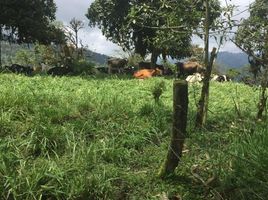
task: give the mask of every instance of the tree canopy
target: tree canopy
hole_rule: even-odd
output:
[[[251,65],[251,71],[254,75],[256,81],[257,76],[260,75],[261,79],[261,92],[258,107],[257,119],[262,119],[262,114],[266,108],[266,103],[268,98],[266,92],[268,85],[268,4],[267,0],[257,0],[251,4],[250,9],[250,15],[248,19],[243,20],[237,32],[235,39],[235,43],[245,52],[249,55],[249,61]]]
[[[192,1],[186,0],[181,0],[180,2],[167,0],[163,1],[123,0],[96,0],[91,5],[86,15],[89,20],[89,25],[99,27],[108,39],[126,49],[130,50],[134,48],[136,53],[140,53],[143,57],[148,52],[152,53],[170,55],[173,57],[180,58],[187,56],[191,53],[191,37],[194,30],[198,28],[202,21],[202,17],[204,16],[204,4],[203,0]],[[217,0],[213,0],[211,6],[213,8],[210,14],[212,20],[211,21],[220,15],[220,5]]]
[[[265,62],[267,66],[268,44],[268,2],[265,0],[256,0],[250,7],[250,17],[242,21],[236,34],[235,41],[237,45],[249,55],[254,57],[263,63]]]
[[[10,31],[12,35],[15,35],[18,42],[24,42],[28,43],[38,41],[45,44],[52,42],[62,42],[63,38],[63,32],[58,28],[51,23],[55,18],[56,6],[53,0],[1,0],[0,5],[0,27]]]

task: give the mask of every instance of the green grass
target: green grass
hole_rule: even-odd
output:
[[[0,193],[1,199],[147,199],[161,199],[166,195],[170,197],[180,196],[184,199],[192,200],[196,199],[215,199],[218,195],[225,199],[266,199],[268,188],[267,170],[268,166],[268,144],[267,122],[254,122],[258,92],[244,85],[232,83],[213,83],[211,89],[208,124],[205,130],[195,132],[194,125],[196,106],[200,91],[200,86],[190,86],[189,97],[190,95],[188,133],[182,161],[175,174],[169,178],[162,180],[157,177],[158,171],[166,155],[170,137],[172,118],[172,80],[161,78],[154,78],[143,81],[136,80],[125,77],[52,77],[42,76],[28,77],[11,74],[0,74]],[[151,91],[164,80],[165,88],[159,102],[155,102]],[[207,181],[212,175],[218,178],[217,184],[209,188],[202,184],[201,180]],[[234,103],[235,101],[240,114],[238,115]]]

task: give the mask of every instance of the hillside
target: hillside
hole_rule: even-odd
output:
[[[23,49],[29,49],[33,50],[31,45],[23,44],[20,45],[16,44],[12,44],[10,45],[9,43],[5,42],[2,41],[2,59],[4,64],[10,62],[12,57],[14,58],[15,55],[18,50]],[[94,62],[100,64],[98,65],[103,65],[106,63],[108,56],[94,52],[88,49],[85,51],[85,55],[87,59]]]
[[[87,49],[85,53],[85,56],[90,60],[94,61],[94,62],[99,64],[101,65],[105,65],[107,61],[108,56],[103,54],[100,54],[92,51],[88,49]]]
[[[228,68],[240,68],[248,64],[248,58],[246,54],[245,53],[241,53],[223,52],[219,52],[219,53],[216,59],[216,62],[220,65],[226,66]]]
[[[216,61],[223,70],[224,71],[229,70],[227,69],[234,68],[238,69],[242,67],[243,67],[248,64],[248,59],[246,54],[245,53],[241,53],[223,52],[219,52],[218,57],[217,55]],[[102,64],[102,65],[105,64],[108,57],[108,56],[94,52],[88,50],[88,55],[92,55],[91,56],[95,62]],[[175,61],[169,60],[173,63]],[[158,62],[161,63],[160,59]]]
[[[244,66],[249,63],[248,62],[247,55],[243,53],[220,52],[219,53],[216,60],[216,61],[225,71],[225,69],[234,68],[240,68]],[[20,45],[14,44],[10,46],[7,42],[2,42],[2,50],[3,50],[2,54],[2,58],[4,62],[4,63],[9,61],[7,60],[10,60],[10,56],[14,56],[17,51],[22,48],[28,48],[28,46],[26,45]],[[85,53],[86,58],[92,61],[93,61],[99,65],[105,65],[107,61],[108,56],[106,55],[97,53],[88,49],[87,49]],[[176,62],[171,60],[170,60],[172,62]]]
[[[157,177],[159,169],[165,159],[170,139],[172,116],[172,80],[161,78],[154,78],[142,81],[133,79],[126,76],[118,77],[113,76],[91,77],[58,77],[40,76],[28,77],[11,74],[0,74],[0,106],[0,199],[21,199],[25,200],[40,199],[79,199],[83,200],[92,199],[113,200],[123,199],[166,199],[203,200],[227,199],[231,200],[244,199],[266,199],[268,183],[267,171],[268,165],[268,138],[266,122],[254,122],[258,92],[251,88],[241,84],[229,83],[211,83],[211,89],[208,122],[206,129],[202,130],[194,130],[194,125],[197,97],[200,91],[200,85],[189,86],[189,101],[188,132],[182,161],[174,174],[168,178],[163,180]],[[157,104],[152,97],[152,88],[161,81],[165,83],[166,89]],[[240,118],[234,108],[234,101],[236,102]]]

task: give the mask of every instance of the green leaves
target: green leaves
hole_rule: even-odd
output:
[[[11,29],[14,35],[15,32],[18,37],[19,42],[30,42],[39,41],[43,43],[50,43],[54,39],[52,32],[57,30],[50,25],[51,21],[55,20],[56,5],[53,0],[34,0],[36,1],[28,0],[21,1],[19,0],[2,0],[0,3],[0,25],[5,27],[7,29]]]
[[[131,50],[134,48],[136,53],[138,53],[144,57],[148,53],[155,51],[159,54],[164,54],[179,58],[182,58],[189,55],[190,53],[189,47],[193,30],[197,28],[200,23],[203,14],[202,5],[202,1],[197,1],[193,2],[188,0],[181,0],[180,2],[167,0],[148,1],[136,0],[130,0],[126,1],[118,0],[96,0],[91,5],[86,16],[88,17],[90,26],[98,26],[108,39],[116,43],[126,49]],[[219,2],[215,0],[212,3],[211,21],[220,15]]]
[[[268,42],[265,38],[267,38],[268,32],[268,4],[266,1],[262,0],[256,0],[255,3],[251,4],[250,13],[250,17],[247,19],[243,20],[237,32],[235,40],[237,44],[247,52],[262,52],[266,51],[267,53],[267,48],[265,51],[265,46],[266,46]]]

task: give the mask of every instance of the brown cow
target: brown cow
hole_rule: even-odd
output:
[[[161,70],[157,68],[155,69],[145,69],[139,70],[134,73],[134,77],[139,79],[143,79],[152,77],[153,76],[162,75],[162,70]]]
[[[188,75],[193,75],[195,73],[204,73],[205,71],[205,69],[197,62],[187,61],[189,62],[182,63],[180,62],[176,63],[178,73],[178,77],[182,76],[185,77],[190,76]]]
[[[110,57],[110,59],[109,57],[107,61],[108,67],[108,72],[109,74],[116,73],[122,73],[123,71],[125,66],[126,66],[128,61],[125,59]]]

